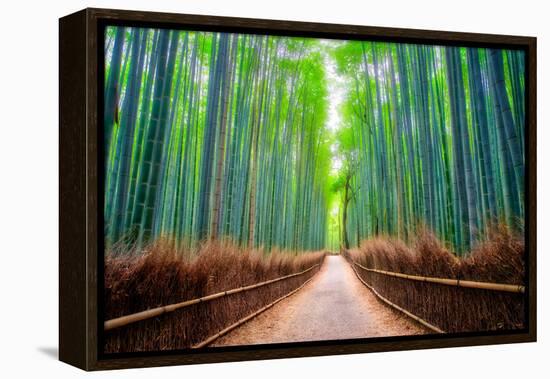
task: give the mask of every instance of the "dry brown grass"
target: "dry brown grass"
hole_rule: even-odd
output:
[[[158,241],[146,248],[144,253],[136,256],[127,255],[107,256],[105,262],[105,320],[110,319],[152,308],[201,297],[214,293],[261,282],[302,271],[322,261],[324,253],[313,253],[296,255],[276,250],[266,255],[260,250],[242,249],[228,242],[207,242],[193,251],[176,250],[168,241]],[[168,350],[188,348],[298,287],[319,270],[315,269],[305,274],[248,291],[224,297],[120,328],[105,333],[105,353]]]
[[[425,229],[421,229],[410,247],[395,239],[388,237],[379,237],[363,242],[360,247],[344,254],[347,258],[355,261],[366,267],[414,275],[510,284],[525,284],[524,240],[505,226],[496,226],[489,234],[487,240],[477,245],[467,257],[462,259],[458,258],[441,243],[432,233]],[[467,332],[522,328],[524,324],[524,295],[486,290],[455,287],[432,283],[414,281],[387,276],[379,273],[370,272],[357,268],[359,275],[376,289],[384,297],[440,328],[448,332]]]

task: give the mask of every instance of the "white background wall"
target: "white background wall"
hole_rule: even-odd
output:
[[[86,1],[40,1],[8,0],[3,2],[0,25],[0,179],[0,376],[5,378],[26,377],[48,377],[65,378],[81,376],[83,372],[56,361],[57,347],[58,152],[58,18],[87,6],[291,20],[523,35],[538,36],[538,139],[539,143],[538,202],[539,343],[341,356],[119,371],[91,375],[106,378],[144,378],[161,376],[165,378],[246,377],[264,378],[315,377],[384,377],[459,378],[500,378],[542,377],[548,374],[548,327],[548,257],[550,243],[547,216],[550,212],[548,196],[550,153],[550,132],[546,125],[549,86],[546,68],[550,67],[548,44],[550,38],[548,14],[540,2],[527,0],[488,2],[477,0],[456,0],[451,2],[420,0],[386,1],[352,0],[313,1],[283,0],[261,1],[228,0]]]

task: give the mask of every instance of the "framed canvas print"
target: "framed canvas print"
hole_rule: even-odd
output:
[[[60,360],[90,370],[536,341],[536,39],[523,37],[96,9],[87,9],[60,19]]]

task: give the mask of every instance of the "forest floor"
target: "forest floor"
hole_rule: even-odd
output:
[[[319,273],[303,288],[292,296],[278,303],[272,308],[214,342],[212,346],[221,346],[313,341],[423,334],[429,332],[411,320],[380,302],[373,293],[358,280],[349,264],[340,256],[327,256]]]

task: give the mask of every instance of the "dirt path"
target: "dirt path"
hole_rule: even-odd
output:
[[[218,346],[328,340],[419,334],[427,332],[405,316],[384,305],[358,280],[349,264],[340,256],[327,256],[320,272],[301,290],[250,321],[214,342],[213,346]]]

